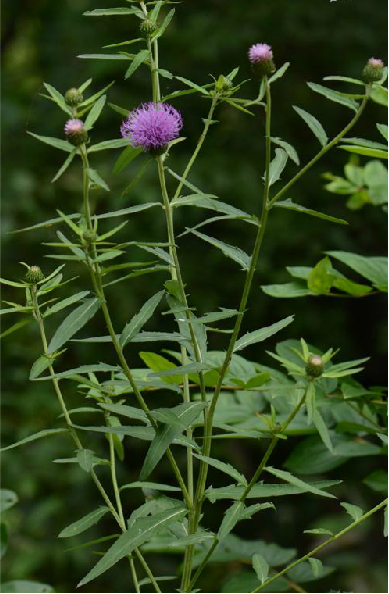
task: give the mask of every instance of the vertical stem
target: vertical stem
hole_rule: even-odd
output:
[[[119,360],[124,372],[141,407],[148,419],[154,429],[158,428],[158,424],[152,416],[148,407],[136,383],[125,357],[121,346],[115,332],[106,301],[105,294],[99,269],[95,269],[90,263],[89,257],[86,253],[86,261],[96,295],[102,300],[101,307],[105,320],[106,325]],[[187,489],[179,468],[171,452],[170,447],[166,451],[167,456],[189,509],[192,507],[192,502],[189,497]],[[81,154],[83,165],[83,171],[88,167],[88,160],[86,150],[81,150]],[[83,187],[84,199],[84,205],[88,199],[89,189],[89,179]],[[91,232],[92,225],[90,217],[87,221],[87,228]],[[97,251],[93,243],[93,254],[95,255]]]
[[[228,348],[220,373],[208,413],[205,428],[205,436],[203,448],[203,455],[209,456],[211,450],[212,438],[212,428],[213,418],[225,375],[227,371],[231,361],[236,341],[238,337],[251,288],[266,227],[269,209],[268,198],[269,200],[269,178],[271,151],[271,143],[270,139],[271,133],[271,102],[270,87],[267,78],[265,79],[266,89],[266,121],[265,125],[266,133],[265,181],[264,193],[262,204],[262,214],[258,229],[253,252],[242,295],[235,324]],[[202,500],[205,488],[208,469],[207,463],[202,463],[200,467],[200,473],[196,495],[197,518],[199,518],[201,511]]]

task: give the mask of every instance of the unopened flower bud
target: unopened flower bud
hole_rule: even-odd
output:
[[[81,92],[77,89],[75,88],[70,88],[65,94],[65,100],[66,104],[72,107],[77,107],[83,100],[83,96]]]
[[[78,146],[86,142],[88,138],[88,134],[85,128],[84,123],[81,119],[73,118],[67,121],[64,128],[65,134],[69,142],[76,146]]]
[[[251,46],[248,52],[248,57],[250,62],[252,66],[253,71],[258,77],[268,76],[274,73],[276,69],[273,59],[273,53],[269,44],[259,43]]]
[[[216,91],[225,93],[229,91],[232,87],[232,83],[229,79],[222,75],[221,74],[215,84],[215,87]]]
[[[92,230],[87,230],[83,232],[83,239],[84,241],[88,246],[95,242],[97,239],[97,234]]]
[[[308,359],[305,370],[308,378],[317,378],[321,376],[323,372],[323,362],[321,356],[317,355],[311,355]]]
[[[374,58],[370,58],[365,66],[363,70],[362,76],[363,80],[367,83],[377,82],[382,78],[383,74],[384,65],[383,60]]]
[[[41,270],[40,267],[36,266],[30,266],[25,276],[26,281],[31,284],[35,285],[39,282],[43,280],[45,278],[44,275]]]
[[[140,28],[141,32],[149,36],[157,30],[157,24],[152,19],[146,18],[141,23]]]

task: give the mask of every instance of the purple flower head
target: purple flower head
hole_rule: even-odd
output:
[[[76,118],[72,118],[67,121],[64,128],[65,132],[66,135],[69,136],[76,135],[83,131],[84,131],[84,122],[81,120]]]
[[[260,62],[268,61],[273,59],[273,53],[270,46],[264,43],[259,43],[251,46],[248,52],[249,61],[253,64]]]
[[[373,68],[383,68],[384,66],[384,64],[382,60],[381,59],[371,58],[370,58],[368,62]]]
[[[140,107],[132,111],[123,123],[121,127],[121,133],[123,137],[128,137],[132,145],[137,148],[142,148],[147,152],[157,152],[164,149],[167,144],[178,137],[183,124],[181,115],[175,108],[168,104],[156,103],[143,103]]]
[[[82,120],[75,118],[70,118],[66,123],[64,127],[65,134],[69,142],[75,146],[79,146],[87,142],[88,138],[88,134],[85,128],[84,122]]]

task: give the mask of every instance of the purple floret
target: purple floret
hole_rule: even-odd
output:
[[[79,133],[79,132],[84,130],[84,122],[81,120],[76,118],[72,118],[67,121],[64,127],[65,134],[68,135],[73,135]]]
[[[260,62],[271,60],[273,59],[273,53],[270,46],[264,43],[259,43],[251,46],[248,52],[248,56],[251,63],[255,63]]]
[[[383,68],[384,66],[383,60],[375,58],[370,58],[368,62],[372,67],[377,68]]]
[[[181,115],[175,108],[168,104],[158,103],[144,103],[138,108],[132,111],[124,122],[121,127],[121,133],[123,137],[128,137],[132,146],[139,148],[143,148],[145,152],[153,151],[164,148],[170,142],[178,137],[183,124]]]

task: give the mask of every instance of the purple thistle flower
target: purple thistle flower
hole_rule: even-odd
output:
[[[384,64],[382,60],[381,59],[371,58],[370,58],[368,62],[373,68],[383,68],[384,66]]]
[[[263,43],[259,43],[251,46],[248,51],[248,57],[254,74],[260,78],[270,75],[275,72],[276,68],[273,59],[273,53],[271,47],[267,44]]]
[[[67,121],[64,128],[66,136],[70,136],[75,135],[79,133],[84,130],[84,122],[81,120],[76,118],[72,118]]]
[[[167,144],[178,137],[183,124],[181,115],[175,108],[168,104],[161,103],[155,104],[150,102],[142,104],[141,106],[131,112],[128,117],[123,123],[121,127],[121,133],[123,137],[129,137],[131,145],[137,148],[143,148],[145,152],[162,152],[166,148]]]
[[[88,140],[88,134],[85,128],[84,122],[82,120],[75,118],[70,118],[66,123],[64,127],[65,134],[68,138],[69,142],[76,146],[83,144]]]
[[[263,43],[259,43],[251,46],[248,52],[249,61],[253,64],[259,62],[268,61],[273,59],[273,53],[270,45]]]

